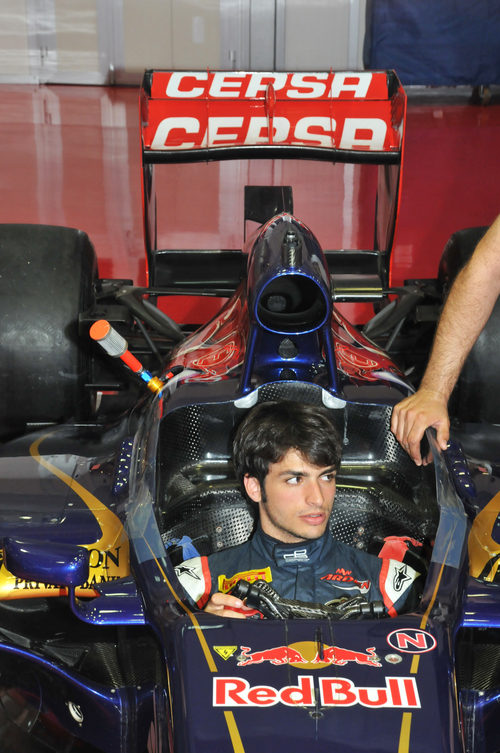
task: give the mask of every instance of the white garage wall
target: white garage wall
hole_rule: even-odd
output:
[[[27,16],[23,4],[16,0],[3,0],[0,13],[0,76],[5,80],[14,81],[26,79],[29,75],[30,62],[29,57]]]
[[[0,83],[80,83],[95,84],[139,82],[145,68],[204,68],[274,70],[309,70],[331,68],[361,68],[366,0],[3,0],[0,4]]]
[[[101,37],[102,11],[106,6],[105,0],[1,0],[0,9],[0,83],[84,83],[93,84],[105,82],[110,63],[107,42]]]
[[[281,70],[302,70],[355,69],[362,68],[362,48],[364,36],[366,1],[360,0],[276,0],[276,69]]]
[[[117,66],[116,75],[117,81],[138,80],[145,68],[202,69],[208,67],[220,67],[220,0],[205,0],[201,2],[194,0],[124,0],[119,3],[123,27],[123,51],[122,66]]]

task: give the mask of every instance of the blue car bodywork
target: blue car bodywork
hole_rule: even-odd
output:
[[[313,233],[282,204],[242,247],[247,274],[215,318],[172,348],[159,374],[163,387],[109,420],[68,421],[21,433],[3,442],[0,452],[0,514],[3,555],[0,571],[0,737],[3,749],[15,752],[82,751],[157,753],[304,751],[431,753],[494,753],[500,749],[498,648],[499,606],[495,529],[498,507],[494,489],[477,491],[460,447],[454,443],[442,454],[429,434],[433,465],[416,467],[389,431],[391,408],[410,391],[400,371],[384,352],[346,321],[333,304],[329,263]],[[246,541],[255,526],[255,511],[236,485],[230,458],[231,434],[255,402],[288,399],[324,405],[331,410],[343,439],[344,448],[330,530],[333,537],[376,554],[386,538],[409,536],[421,550],[425,584],[418,608],[401,616],[341,621],[330,619],[241,620],[218,617],[190,608],[173,568],[196,551],[205,554]],[[393,175],[395,149],[390,155],[360,150],[354,159],[382,160],[381,175]],[[165,261],[148,247],[154,287],[163,279]],[[151,154],[145,161],[145,205],[153,204]],[[339,300],[360,294],[360,277],[353,286],[341,277]],[[393,74],[387,76],[393,118],[401,91]],[[392,177],[393,201],[385,203],[394,224],[400,183]],[[388,270],[381,265],[378,286],[387,284]],[[372,283],[366,299],[379,297]],[[157,159],[175,159],[172,150]]]

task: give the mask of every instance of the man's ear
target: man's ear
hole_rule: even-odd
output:
[[[243,479],[244,486],[247,494],[254,502],[260,502],[262,498],[261,491],[260,483],[257,478],[246,474]]]

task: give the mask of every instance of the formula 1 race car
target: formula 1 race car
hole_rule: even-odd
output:
[[[430,431],[427,440],[434,464],[417,468],[389,430],[392,405],[411,391],[403,371],[422,367],[422,307],[437,308],[443,283],[411,283],[405,292],[390,289],[390,260],[399,199],[406,98],[394,72],[286,73],[148,71],[141,90],[145,224],[149,287],[137,288],[128,281],[99,279],[93,246],[81,230],[43,226],[0,225],[1,306],[0,525],[0,742],[8,753],[79,751],[155,753],[314,751],[426,753],[494,753],[500,750],[500,655],[497,520],[500,499],[492,469],[478,463],[469,466],[458,442],[441,454]],[[231,436],[241,420],[255,403],[284,399],[327,406],[343,438],[343,456],[329,529],[333,537],[375,555],[390,542],[413,541],[425,585],[417,608],[391,618],[381,609],[354,609],[342,616],[322,606],[286,601],[260,581],[234,584],[265,617],[259,621],[219,618],[191,606],[174,569],[194,553],[207,554],[247,541],[255,526],[255,509],[238,488],[231,461]],[[265,159],[324,165],[361,170],[360,185],[374,194],[374,248],[322,250],[316,236],[295,213],[292,185],[246,185],[243,221],[254,226],[239,250],[157,249],[155,166]],[[163,298],[174,295],[196,296],[202,311],[208,295],[226,299],[212,320],[179,324],[164,312]],[[347,322],[337,303],[367,301],[378,311],[364,330]],[[456,274],[458,234],[446,252],[442,278]],[[482,231],[475,229],[467,235],[462,262]]]

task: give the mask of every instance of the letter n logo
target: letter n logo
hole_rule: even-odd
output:
[[[437,643],[433,635],[429,632],[418,629],[406,628],[408,629],[399,629],[392,632],[387,636],[387,640],[390,646],[396,650],[405,653],[417,654],[431,651],[436,647]]]

